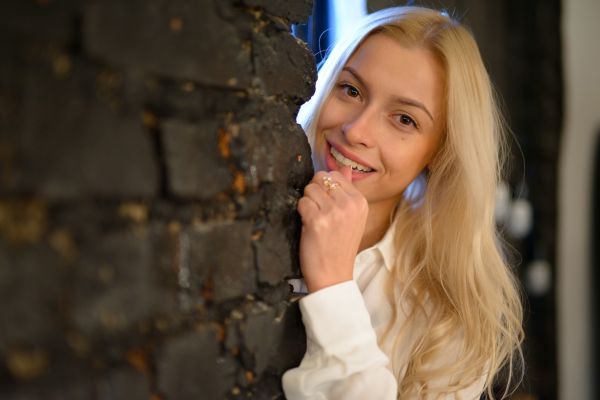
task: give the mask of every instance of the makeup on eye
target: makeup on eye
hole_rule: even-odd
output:
[[[345,82],[341,82],[336,85],[344,92],[344,94],[349,96],[350,97],[355,98],[359,96],[361,96],[360,90],[355,86],[349,83]]]
[[[405,112],[395,112],[390,114],[393,120],[402,128],[411,126],[420,131],[420,124],[418,123],[416,118]],[[355,99],[363,96],[361,91],[353,84],[346,81],[342,81],[336,84],[336,87],[341,90],[343,95]],[[391,104],[398,104],[410,107],[415,107],[424,112],[433,122],[433,118],[426,108],[416,101],[407,100],[401,97],[392,96]]]
[[[391,114],[392,117],[400,126],[405,127],[411,126],[418,130],[420,127],[415,118],[404,112],[399,113],[395,113]],[[360,91],[355,85],[343,81],[335,85],[342,91],[344,95],[352,98],[356,98],[362,95]]]
[[[417,129],[421,128],[420,127],[420,126],[415,119],[408,114],[406,113],[397,113],[392,115],[393,119],[398,123],[403,126],[411,126]]]
[[[424,103],[413,98],[402,96],[395,95],[391,95],[389,102],[392,104],[408,106],[417,108],[424,112],[431,121],[434,122],[434,118],[428,107]],[[345,74],[349,74],[355,80],[364,88],[370,88],[369,83],[358,71],[358,70],[350,66],[345,66],[342,71],[342,77]],[[345,79],[344,83],[356,88],[356,86],[347,82]]]

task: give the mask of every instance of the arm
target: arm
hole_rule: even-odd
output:
[[[291,400],[320,399],[362,399],[397,399],[397,380],[389,369],[388,358],[379,348],[364,301],[356,283],[352,281],[334,285],[309,295],[300,300],[300,306],[307,335],[307,351],[300,365],[286,372],[283,377],[283,388],[287,398]],[[461,390],[439,398],[447,400],[478,400],[483,392],[487,374],[483,374],[480,378]],[[437,369],[455,361],[460,355],[460,350],[463,345],[463,337],[457,334],[440,357],[433,361],[428,368]],[[447,387],[452,377],[444,376],[429,382],[432,387]],[[406,400],[414,400],[426,398],[415,393],[401,399]],[[428,395],[427,400],[438,397]]]
[[[395,377],[387,367],[389,360],[378,346],[377,339],[361,294],[355,282],[347,281],[315,292],[300,300],[300,306],[307,334],[307,351],[300,365],[286,372],[283,377],[283,388],[288,400],[313,399],[342,399],[346,400],[359,399],[397,399],[397,385]]]
[[[282,384],[288,399],[396,399],[396,379],[387,368],[388,358],[378,347],[376,338],[364,300],[353,278],[354,261],[364,232],[368,209],[367,200],[351,183],[351,168],[345,166],[339,171],[333,171],[329,174],[320,171],[305,188],[303,197],[299,200],[298,208],[303,224],[300,246],[300,265],[310,294],[299,301],[307,334],[307,352],[299,367],[285,373]],[[330,178],[335,181],[335,187],[325,181]]]

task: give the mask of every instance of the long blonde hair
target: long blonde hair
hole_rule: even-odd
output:
[[[501,156],[505,147],[503,123],[498,111],[490,81],[473,37],[466,29],[443,13],[419,7],[396,7],[382,10],[366,17],[351,36],[336,45],[321,66],[314,96],[300,110],[298,119],[314,149],[317,139],[315,129],[322,108],[341,70],[358,46],[371,34],[382,33],[397,40],[402,46],[426,48],[434,54],[445,71],[446,119],[444,138],[426,173],[426,188],[423,195],[416,200],[406,196],[396,208],[394,223],[397,256],[388,290],[395,306],[390,328],[402,313],[406,318],[405,327],[418,320],[424,324],[427,333],[417,340],[406,366],[392,366],[399,380],[399,395],[440,396],[456,392],[485,377],[485,388],[489,397],[493,398],[492,387],[501,371],[506,371],[505,397],[516,372],[522,365],[521,343],[523,338],[521,301],[517,283],[499,249],[501,242],[493,219],[496,189],[501,173]],[[457,334],[463,339],[464,346],[452,364],[431,368],[431,362],[442,354]],[[445,387],[436,387],[432,383],[444,377],[453,377]],[[402,343],[400,334],[394,341],[394,352]]]

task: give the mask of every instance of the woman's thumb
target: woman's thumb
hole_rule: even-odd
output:
[[[344,165],[340,170],[341,174],[351,182],[352,182],[352,168],[349,166]]]

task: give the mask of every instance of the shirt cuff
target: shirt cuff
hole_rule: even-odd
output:
[[[345,353],[351,348],[362,345],[366,342],[372,342],[376,344],[377,339],[371,323],[370,317],[360,290],[355,281],[352,280],[327,287],[312,293],[302,298],[299,303],[308,339],[320,346],[325,353],[334,354]]]

